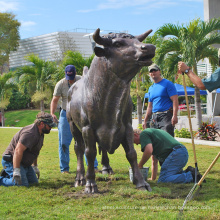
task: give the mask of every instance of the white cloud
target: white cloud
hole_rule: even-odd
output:
[[[153,2],[150,4],[146,6],[138,7],[138,10],[144,11],[146,10],[153,9],[157,9],[169,7],[178,5],[178,2],[176,1],[171,1],[167,0],[169,1],[157,1]]]
[[[0,11],[2,12],[13,11],[17,11],[18,9],[18,3],[17,2],[13,2],[12,0],[12,2],[0,1]]]
[[[165,6],[170,6],[180,4],[178,3],[188,1],[195,2],[201,2],[204,0],[178,0],[180,1],[174,0],[103,0],[101,4],[98,4],[95,8],[91,9],[87,9],[79,10],[78,12],[86,13],[94,11],[99,11],[109,9],[119,9],[132,7],[134,11],[137,9],[139,11],[140,8],[144,8],[145,10],[149,8],[161,8]]]
[[[139,7],[145,7],[143,8],[151,7],[152,9],[152,5],[158,4],[157,5],[163,4],[161,6],[169,4],[175,4],[176,0],[104,0],[106,1],[101,1],[103,2],[95,7],[97,8],[92,9],[88,9],[80,10],[79,12],[87,13],[93,11],[99,11],[109,9],[119,9],[133,7],[133,10],[135,10]]]
[[[187,2],[203,2],[203,0],[183,0],[184,3],[184,1]]]
[[[30,21],[21,21],[21,27],[26,28],[28,28],[36,25],[36,22]]]

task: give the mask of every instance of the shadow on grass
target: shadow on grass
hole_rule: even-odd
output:
[[[158,183],[153,184],[150,184],[152,188],[154,193],[159,193],[161,198],[172,199],[185,199],[194,185],[194,183],[182,184],[162,183]],[[216,186],[219,180],[208,178],[206,183],[202,183],[201,186],[198,186],[193,197],[194,200],[203,200],[208,201],[210,200],[219,198],[219,194],[217,192],[216,194],[216,189],[211,186]]]
[[[146,191],[137,190],[133,184],[129,180],[129,175],[126,173],[122,174],[106,175],[99,173],[96,174],[96,181],[98,188],[99,192],[94,194],[85,194],[84,190],[85,186],[74,187],[75,179],[75,173],[65,175],[59,175],[56,179],[52,178],[41,179],[39,186],[35,186],[40,189],[48,189],[55,190],[57,195],[61,195],[68,198],[83,198],[104,196],[108,194],[116,193],[124,198],[132,196],[137,199],[140,197],[140,199],[156,199],[161,198],[174,200],[175,199],[180,199],[184,200],[194,185],[194,183],[186,184],[159,183],[155,181],[148,181],[153,191],[150,193]],[[207,178],[207,183],[203,183],[201,189],[199,186],[197,192],[194,197],[195,200],[199,200],[208,201],[212,199],[216,199],[219,195],[216,195],[216,189],[214,189],[210,186],[214,186],[218,185],[219,180],[215,179]]]

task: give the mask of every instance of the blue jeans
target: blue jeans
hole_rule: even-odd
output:
[[[184,173],[183,168],[186,164],[188,160],[188,152],[184,145],[179,145],[175,147],[174,146],[173,150],[165,160],[162,165],[161,168],[160,175],[158,180],[158,184],[160,182],[182,183],[188,183],[193,181],[193,178],[191,172],[185,172]]]
[[[58,127],[59,137],[59,156],[60,168],[61,172],[68,171],[69,171],[69,160],[70,162],[69,153],[69,147],[71,143],[73,137],[70,129],[70,126],[67,119],[65,110],[61,110],[60,114]],[[95,159],[94,167],[97,168],[98,166],[98,162],[96,158]],[[85,156],[86,164],[88,165],[86,157]]]
[[[97,169],[98,169],[98,162],[96,158],[95,159],[94,164],[94,168]],[[85,161],[87,166],[88,166],[88,162],[85,154],[84,155]]]
[[[32,167],[33,166],[26,167],[22,167],[24,166],[20,165],[20,169],[22,184],[21,186],[25,186],[28,187],[30,183],[31,184],[38,183],[38,180],[34,171]],[[12,186],[16,185],[14,181],[12,181],[13,177],[13,166],[12,162],[8,162],[3,159],[2,160],[2,164],[4,169],[7,174],[7,176],[5,177],[0,177],[0,185],[5,186]]]
[[[61,110],[60,114],[58,127],[59,137],[59,158],[60,168],[61,172],[65,171],[69,171],[69,160],[70,162],[69,153],[69,146],[72,140],[72,135],[71,133],[69,124],[66,117],[66,112],[67,111]]]

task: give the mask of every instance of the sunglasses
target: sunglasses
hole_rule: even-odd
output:
[[[45,125],[47,125],[51,128],[53,127],[47,123],[44,122]]]
[[[158,69],[151,69],[150,72],[154,72],[159,71]]]

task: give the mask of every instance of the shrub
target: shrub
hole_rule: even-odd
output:
[[[15,89],[13,89],[12,94],[10,97],[9,102],[10,102],[7,108],[9,110],[14,110],[23,109],[27,108],[28,103],[30,103],[30,98],[28,94],[23,94],[17,90]]]
[[[143,131],[143,127],[142,124],[138,124],[138,130],[139,128],[142,132]]]
[[[176,129],[174,132],[175,133],[175,137],[184,138],[191,138],[191,134],[189,130],[185,128],[183,128],[179,130]],[[193,135],[197,132],[193,131]]]
[[[218,131],[217,133],[216,123],[209,124],[208,122],[202,122],[202,124],[201,128],[199,128],[198,132],[196,134],[198,138],[204,140],[215,141],[215,140],[217,136],[217,134],[219,135]]]

